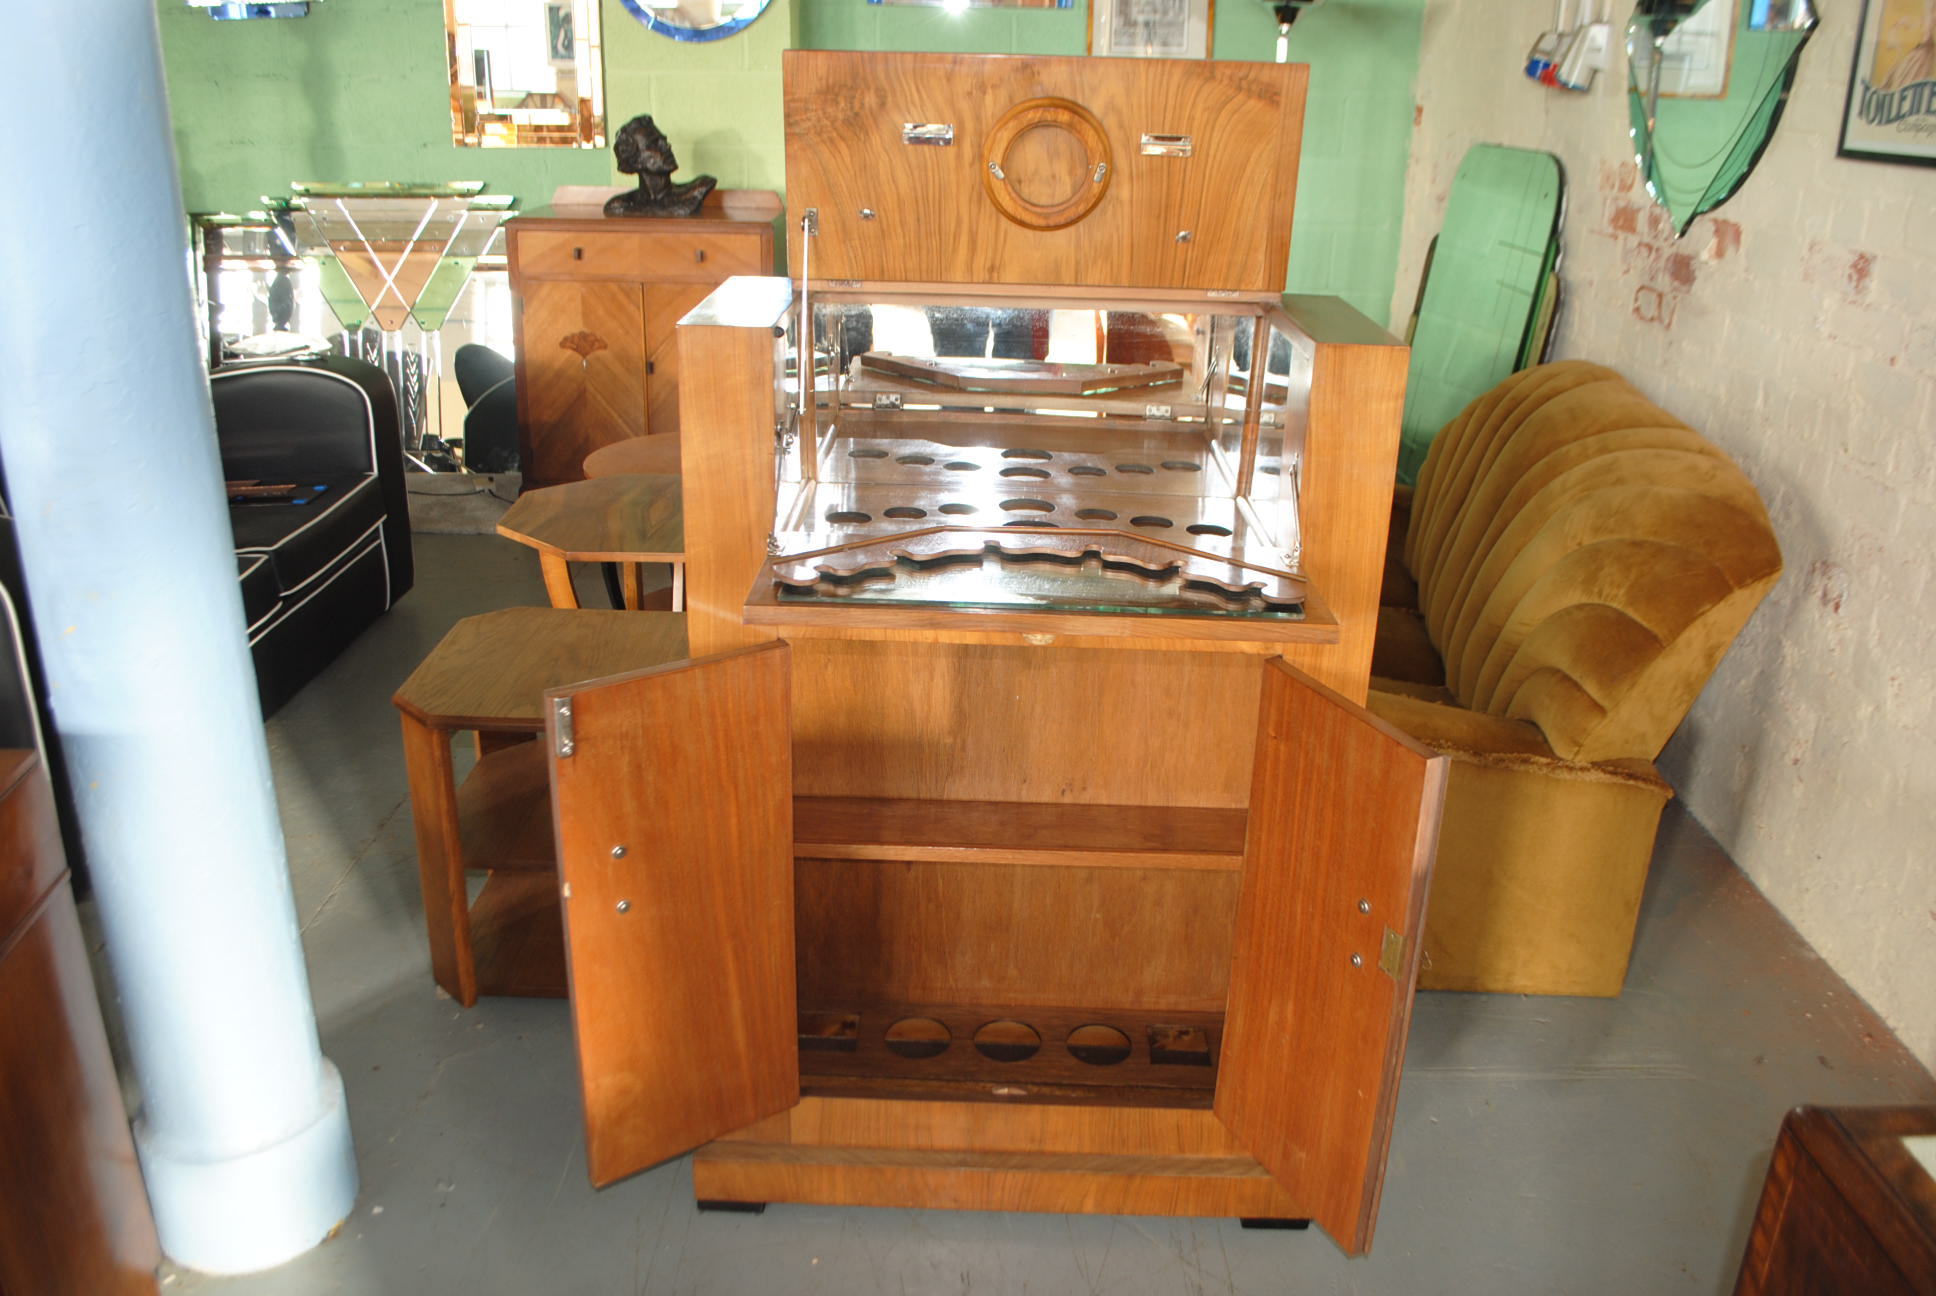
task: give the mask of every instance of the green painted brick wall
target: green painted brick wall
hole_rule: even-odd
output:
[[[566,150],[457,149],[449,142],[441,6],[422,0],[319,0],[305,19],[218,24],[174,0],[157,1],[185,198],[191,210],[243,210],[296,179],[479,179],[536,207],[559,185],[616,182],[608,153]],[[648,33],[614,0],[603,5],[607,99],[613,126],[640,112],[651,112],[677,146],[685,173],[710,172],[727,187],[784,188],[779,55],[787,47],[1081,55],[1086,47],[1088,9],[947,11],[933,7],[872,5],[863,0],[780,0],[741,36],[709,43],[678,43]],[[1288,288],[1342,295],[1374,319],[1386,321],[1394,291],[1423,0],[1328,0],[1293,27],[1291,57],[1313,67]],[[1219,0],[1212,44],[1218,59],[1272,59],[1277,29],[1265,0]]]

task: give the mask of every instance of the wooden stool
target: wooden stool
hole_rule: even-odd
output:
[[[579,608],[568,565],[571,561],[596,561],[620,564],[624,607],[637,611],[643,604],[639,563],[668,563],[672,566],[671,611],[683,611],[685,561],[681,485],[678,476],[633,474],[590,479],[524,492],[498,522],[497,533],[538,550],[547,592],[554,608]]]
[[[545,744],[531,739],[543,734],[545,689],[679,660],[687,653],[683,614],[517,607],[459,620],[392,698],[400,713],[433,974],[438,985],[467,1007],[481,994],[563,996],[566,986]],[[476,731],[479,760],[461,786],[456,783],[451,738],[459,730]],[[475,869],[490,875],[475,904],[469,902],[465,874]]]

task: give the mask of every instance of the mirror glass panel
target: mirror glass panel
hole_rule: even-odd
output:
[[[1254,307],[1202,312],[1180,304],[929,298],[882,301],[841,291],[811,294],[812,394],[782,451],[780,504],[774,527],[776,598],[1175,614],[1287,617],[1301,616],[1294,491],[1286,489],[1285,461],[1295,456],[1288,411],[1292,356]],[[1253,426],[1261,413],[1269,422],[1267,449]]]
[[[1638,162],[1651,194],[1668,211],[1677,234],[1684,233],[1696,217],[1718,206],[1739,189],[1760,156],[1778,123],[1803,47],[1817,23],[1810,0],[1641,0],[1628,27],[1630,121]]]
[[[711,41],[730,36],[744,29],[764,12],[771,0],[622,0],[627,10],[648,28],[671,39],[686,41]]]
[[[453,142],[460,147],[553,147],[602,148],[606,145],[598,0],[445,0]]]

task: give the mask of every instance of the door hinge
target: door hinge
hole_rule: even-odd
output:
[[[572,715],[572,702],[569,697],[551,698],[554,741],[554,755],[560,759],[570,758],[575,750]]]
[[[1403,980],[1407,942],[1405,936],[1386,926],[1384,932],[1379,964],[1381,970],[1396,980]]]

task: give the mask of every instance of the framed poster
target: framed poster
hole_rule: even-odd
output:
[[[1099,57],[1207,58],[1210,54],[1213,0],[1091,0],[1090,53]]]
[[[576,44],[573,14],[570,0],[547,0],[545,10],[548,56],[548,63],[553,67],[576,67]]]
[[[1659,94],[1667,98],[1726,98],[1736,25],[1735,0],[1710,0],[1677,25],[1660,48],[1661,70]]]
[[[1848,158],[1936,165],[1936,12],[1923,0],[1864,0],[1837,154]]]

